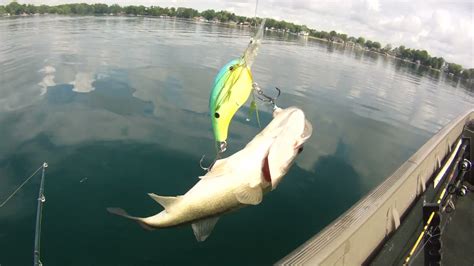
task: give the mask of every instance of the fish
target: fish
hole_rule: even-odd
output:
[[[249,97],[253,87],[253,78],[251,68],[256,56],[263,37],[263,28],[266,20],[263,20],[255,36],[250,41],[244,53],[240,58],[234,59],[222,67],[216,76],[212,86],[209,102],[209,109],[214,136],[216,143],[222,153],[226,150],[228,131],[232,118],[240,107],[246,102]]]
[[[154,216],[144,217],[138,217],[132,216],[122,209],[118,208],[106,208],[110,213],[134,220],[146,229],[159,229],[190,224],[196,238],[199,242],[206,240],[213,230],[220,216],[247,206],[260,204],[265,194],[276,189],[286,173],[288,172],[296,157],[302,150],[303,145],[312,133],[312,125],[306,118],[304,112],[295,106],[283,109],[277,107],[273,112],[273,120],[241,150],[226,158],[217,160],[212,168],[188,191],[184,195],[176,196],[160,196],[153,193],[147,194],[165,209]]]

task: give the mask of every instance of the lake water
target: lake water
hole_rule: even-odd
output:
[[[151,192],[161,195],[178,195],[187,191],[203,173],[199,166],[201,156],[213,157],[214,149],[208,107],[210,86],[218,69],[231,59],[240,56],[249,41],[250,31],[242,28],[155,18],[42,16],[44,17],[0,18],[0,201],[6,198],[25,178],[46,160],[49,164],[46,175],[46,201],[43,215],[42,260],[46,265],[62,265],[271,264],[284,256],[331,222],[382,181],[445,124],[474,105],[473,89],[437,73],[417,66],[375,54],[289,35],[267,34],[253,68],[255,81],[270,94],[276,85],[283,91],[277,105],[284,107],[296,105],[303,109],[314,128],[313,135],[278,189],[267,195],[261,205],[248,207],[222,217],[207,241],[197,243],[189,226],[150,232],[141,229],[136,223],[110,215],[105,207],[120,206],[137,216],[148,216],[162,209],[145,194]],[[0,265],[24,265],[32,262],[36,201],[39,178],[35,178],[4,207],[0,209]],[[230,128],[228,155],[240,149],[260,130],[255,120],[246,121],[248,106],[238,112]],[[270,107],[260,105],[262,124],[270,122]]]

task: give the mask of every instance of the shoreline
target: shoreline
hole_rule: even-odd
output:
[[[79,15],[81,14],[67,14],[45,13],[44,14],[36,13],[35,14],[5,15],[0,16],[0,18],[10,18],[33,17],[45,17],[49,16],[66,17],[119,17],[163,19],[178,20],[197,23],[201,23],[219,25],[251,29],[256,27],[249,24],[244,25],[233,22],[228,22],[214,21],[195,19],[198,17],[190,18],[186,18],[174,16],[167,16],[159,15],[161,16],[132,14],[111,14],[113,13]],[[348,48],[356,49],[364,52],[368,52],[394,59],[413,65],[420,66],[428,70],[437,72],[443,74],[443,73],[452,78],[457,78],[465,81],[469,83],[473,83],[474,79],[466,79],[461,76],[457,76],[442,69],[438,69],[415,62],[386,53],[362,47],[358,44],[348,45],[347,42],[337,42],[326,39],[308,35],[301,35],[291,32],[281,32],[274,30],[264,30],[276,33],[284,33],[296,36],[330,44],[339,45]]]
[[[201,10],[185,7],[162,7],[155,5],[148,6],[140,5],[126,5],[99,3],[72,3],[51,5],[20,4],[15,1],[10,2],[12,3],[0,5],[0,14],[7,17],[48,15],[53,14],[79,16],[112,16],[145,17],[149,18],[164,17],[186,19],[226,25],[233,25],[252,28],[262,21],[263,17],[250,17],[238,15],[230,11],[209,9]],[[268,29],[298,35],[307,36],[313,39],[352,46],[359,44],[361,49],[368,50],[382,54],[391,54],[401,59],[413,61],[416,64],[421,64],[429,68],[440,69],[444,72],[452,73],[464,79],[474,79],[474,68],[465,68],[461,65],[447,61],[442,57],[431,56],[427,51],[422,48],[418,49],[407,48],[403,45],[394,48],[389,42],[384,47],[379,41],[374,41],[360,37],[357,38],[344,33],[339,33],[333,30],[329,31],[312,29],[304,25],[296,24],[292,22],[270,18],[266,18],[267,22],[266,25]]]

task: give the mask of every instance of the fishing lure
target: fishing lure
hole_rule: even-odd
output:
[[[232,119],[237,111],[247,100],[253,89],[253,79],[251,71],[251,67],[254,61],[263,36],[263,29],[265,22],[264,18],[256,34],[251,40],[242,57],[233,60],[226,64],[218,73],[214,81],[210,97],[209,106],[210,113],[214,136],[218,148],[218,152],[221,153],[225,151],[227,146],[228,129]]]

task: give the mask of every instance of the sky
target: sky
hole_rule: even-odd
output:
[[[259,0],[257,12],[257,16],[278,19],[282,19],[299,24],[304,24],[313,29],[329,31],[331,30],[357,37],[361,36],[374,41],[379,41],[383,45],[390,43],[393,47],[401,45],[416,49],[425,49],[433,56],[443,56],[447,61],[461,64],[466,68],[474,68],[474,0],[443,0],[439,1],[425,0],[323,0],[316,1],[298,0]],[[201,11],[206,9],[225,10],[233,12],[239,15],[254,16],[256,0],[109,0],[18,0],[19,3],[45,4],[51,5],[78,2],[128,5],[143,5],[148,6],[157,5],[163,7],[191,7]],[[9,0],[0,0],[0,4],[7,4]]]

